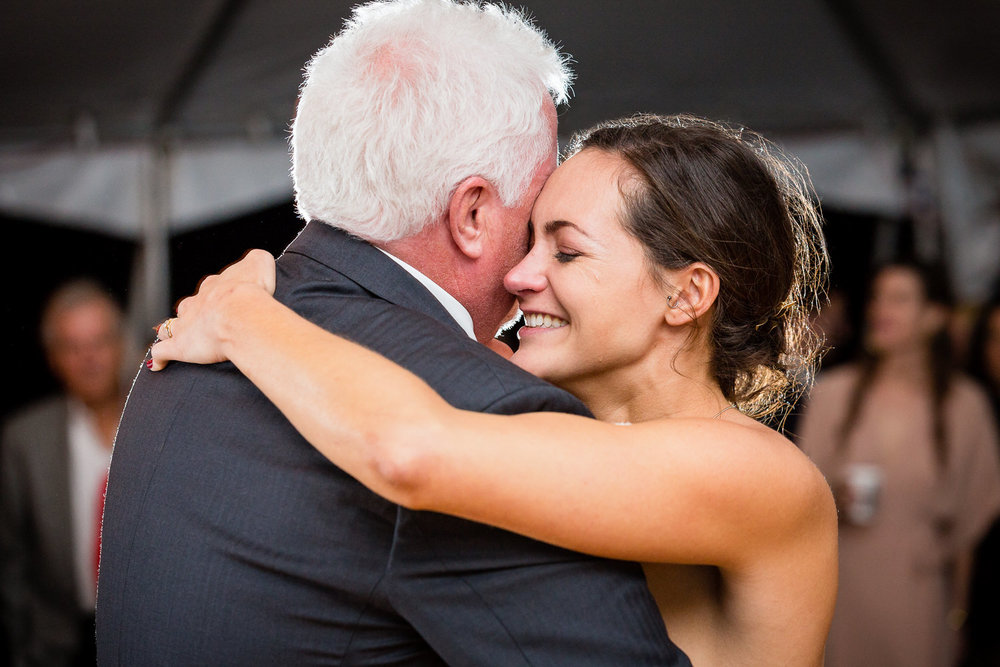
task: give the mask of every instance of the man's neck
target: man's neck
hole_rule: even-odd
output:
[[[455,295],[452,286],[455,271],[453,265],[456,260],[453,256],[456,252],[443,224],[431,223],[417,234],[403,239],[372,243],[377,247],[405,262],[422,273],[451,294]]]
[[[503,322],[486,321],[494,319],[488,316],[490,308],[484,308],[490,299],[488,290],[478,288],[474,275],[474,263],[459,252],[443,224],[432,223],[419,233],[406,239],[373,244],[377,247],[408,264],[423,274],[457,300],[472,317],[475,338],[484,344],[492,339]]]
[[[403,260],[385,250],[378,248],[384,254],[398,264],[429,291],[434,298],[440,303],[451,316],[470,337],[475,338],[473,320],[467,309],[452,295],[424,274]]]

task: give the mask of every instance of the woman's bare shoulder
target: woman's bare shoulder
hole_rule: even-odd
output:
[[[680,419],[666,418],[635,426],[651,429],[665,443],[670,442],[681,430],[686,434],[685,442],[687,447],[701,447],[694,454],[710,457],[717,455],[741,466],[751,465],[750,471],[755,471],[763,475],[773,474],[779,476],[800,472],[808,476],[819,472],[811,460],[786,436],[752,418],[734,411],[721,418],[707,419]],[[698,433],[702,435],[699,442]]]
[[[820,470],[793,442],[773,429],[743,415],[735,414],[724,419],[694,420],[685,428],[698,429],[705,435],[702,439],[687,437],[686,446],[694,448],[686,455],[704,460],[705,465],[695,467],[701,470],[712,469],[712,482],[716,492],[708,497],[727,496],[740,499],[734,514],[748,531],[757,534],[766,542],[784,541],[785,536],[799,534],[806,527],[836,535],[836,510],[829,486]],[[677,434],[675,420],[665,419],[653,424],[665,440]]]
[[[730,418],[705,424],[706,432],[726,438],[724,463],[713,466],[718,473],[700,482],[719,486],[720,495],[739,499],[727,507],[727,516],[716,525],[724,527],[724,543],[715,562],[722,574],[725,592],[719,610],[723,622],[705,642],[712,664],[757,664],[781,655],[782,664],[821,665],[824,644],[836,597],[837,563],[837,517],[832,495],[822,475],[809,459],[785,436],[747,417]],[[670,424],[661,425],[665,438],[669,433]],[[720,645],[719,636],[727,637]]]
[[[798,499],[804,503],[799,508],[809,513],[811,519],[813,513],[830,513],[835,520],[835,510],[832,494],[824,476],[816,465],[794,442],[784,435],[762,424],[756,422],[747,425],[748,430],[753,431],[755,439],[763,454],[772,458],[772,462],[781,475],[791,482],[791,492],[798,494]]]

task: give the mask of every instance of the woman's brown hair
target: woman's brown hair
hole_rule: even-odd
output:
[[[713,372],[726,397],[750,417],[783,419],[799,396],[811,384],[821,344],[809,325],[809,316],[825,293],[829,265],[818,208],[805,170],[754,132],[687,115],[667,116],[640,115],[604,123],[575,137],[568,152],[595,148],[621,157],[632,169],[621,184],[624,201],[623,224],[645,247],[648,260],[654,265],[675,270],[702,261],[719,274],[720,288],[710,325]]]

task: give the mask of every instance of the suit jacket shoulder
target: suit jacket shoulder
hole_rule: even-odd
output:
[[[495,528],[431,512],[412,512],[399,508],[385,587],[388,599],[449,664],[562,665],[689,665],[684,655],[667,641],[660,616],[637,565],[574,553]],[[420,376],[448,402],[461,409],[506,414],[548,410],[590,415],[577,398],[527,373],[468,337],[432,295],[393,261],[374,248],[334,229],[310,223],[279,261],[277,297],[315,323],[370,348]]]
[[[401,650],[393,664],[441,664],[428,645],[449,664],[594,664],[591,647],[596,643],[621,647],[596,664],[667,664],[663,627],[638,567],[592,559],[488,527],[430,513],[408,513],[372,493],[322,457],[232,364],[205,366],[173,364],[159,374],[141,368],[127,404],[115,445],[105,511],[97,639],[101,664],[347,664]],[[310,222],[278,260],[275,297],[315,324],[357,341],[420,375],[449,402],[464,409],[512,412],[545,409],[583,412],[577,399],[525,373],[469,338],[424,286],[376,248],[321,223]],[[579,623],[574,610],[591,610],[591,623]],[[657,656],[653,661],[633,660],[635,653]],[[451,536],[459,547],[437,537]]]

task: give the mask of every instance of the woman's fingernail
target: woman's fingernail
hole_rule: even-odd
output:
[[[146,363],[146,367],[149,369],[152,369],[153,361],[152,359],[147,359],[145,363]]]

